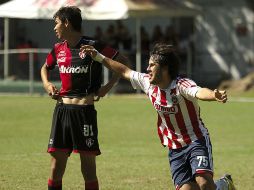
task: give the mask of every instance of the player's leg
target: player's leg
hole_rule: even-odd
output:
[[[50,153],[51,155],[51,165],[50,176],[48,182],[48,190],[62,190],[62,179],[65,171],[66,165],[69,155],[69,153],[68,152],[64,152],[57,151]]]
[[[85,183],[85,190],[99,190],[99,186],[97,177],[96,172],[96,155],[80,153],[81,167],[81,172],[82,172]]]
[[[190,164],[187,157],[188,155],[188,149],[190,145],[187,145],[186,147],[179,149],[173,150],[175,149],[169,150],[169,158],[170,166],[172,177],[176,190],[200,190],[199,187],[195,181]]]
[[[197,174],[195,178],[198,185],[200,189],[201,190],[216,190],[216,187],[213,180],[213,176],[209,173],[203,173],[201,174]]]
[[[179,190],[200,190],[200,189],[196,182],[189,182],[187,183],[186,183],[179,188]]]
[[[85,183],[85,190],[98,190],[99,186],[96,174],[96,156],[100,154],[99,144],[97,139],[98,135],[97,120],[97,113],[93,105],[88,105],[84,106],[76,106],[72,108],[73,115],[76,115],[72,119],[72,123],[70,128],[73,145],[73,151],[80,153],[81,166],[81,170]]]
[[[235,185],[234,187],[233,181],[230,175],[229,174],[225,174],[225,175],[216,181],[215,182],[217,188],[215,189],[218,190],[236,190]]]
[[[55,108],[53,116],[51,132],[48,147],[48,152],[50,153],[51,157],[51,168],[50,177],[48,181],[48,189],[51,190],[61,190],[62,188],[62,179],[65,169],[68,158],[72,150],[72,145],[70,137],[68,130],[69,113],[68,111],[63,104],[57,104]]]
[[[201,190],[214,190],[217,188],[216,187],[213,180],[213,165],[212,150],[212,146],[210,140],[211,139],[207,136],[203,138],[195,141],[191,144],[190,155],[190,163],[192,168],[192,172],[195,177],[195,180]]]

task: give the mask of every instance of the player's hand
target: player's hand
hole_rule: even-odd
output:
[[[215,97],[216,101],[224,103],[226,103],[227,99],[227,94],[225,90],[221,91],[217,89],[215,89],[214,92]]]
[[[97,54],[97,50],[92,46],[88,45],[81,45],[80,52],[90,56],[94,59],[95,58]]]
[[[101,97],[99,96],[95,96],[93,101],[99,101]]]
[[[100,99],[100,98],[104,97],[107,93],[108,91],[107,86],[101,86],[101,87],[96,93],[94,97],[94,101],[99,101]]]
[[[107,86],[100,86],[102,87],[98,90],[96,94],[98,98],[104,97],[108,92]]]
[[[47,91],[49,96],[51,96],[51,98],[56,100],[56,98],[57,100],[59,96],[59,92],[55,85],[49,82],[46,84],[44,84],[44,86],[46,90]]]

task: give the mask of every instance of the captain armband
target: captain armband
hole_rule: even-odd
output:
[[[95,57],[94,58],[93,57],[94,61],[101,63],[102,63],[102,62],[105,57],[105,56],[100,53],[97,51],[97,53]]]

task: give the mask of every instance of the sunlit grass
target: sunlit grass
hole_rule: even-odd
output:
[[[174,189],[172,184],[167,155],[167,149],[162,147],[157,136],[156,121],[156,115],[148,99],[144,96],[109,96],[96,103],[98,114],[99,138],[102,155],[97,158],[97,168],[100,185],[102,190],[145,190]],[[47,189],[47,180],[49,172],[49,157],[46,151],[51,122],[52,114],[55,102],[46,97],[2,96],[0,100],[0,190],[9,190],[13,189],[28,190],[34,189],[39,190]],[[213,146],[215,173],[215,178],[218,178],[226,172],[232,174],[238,190],[252,190],[254,185],[254,166],[253,162],[254,154],[254,129],[253,125],[254,107],[254,102],[234,102],[230,101],[226,104],[220,104],[213,102],[200,102],[202,118],[210,132]],[[64,189],[83,189],[83,181],[81,176],[79,159],[78,155],[73,154],[69,160],[66,172],[63,181]],[[246,95],[251,98],[251,93]]]

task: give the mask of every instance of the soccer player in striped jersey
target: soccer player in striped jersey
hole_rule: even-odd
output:
[[[73,6],[60,8],[54,16],[55,25],[54,30],[61,42],[55,44],[51,51],[48,55],[45,63],[41,69],[41,75],[43,83],[45,89],[52,98],[57,100],[53,117],[52,126],[48,147],[48,151],[51,156],[51,165],[50,176],[48,180],[48,190],[62,190],[62,181],[68,158],[72,152],[76,152],[80,153],[81,169],[85,183],[85,190],[99,190],[99,186],[96,173],[96,156],[100,154],[98,138],[97,117],[97,113],[94,106],[94,102],[95,98],[104,96],[113,86],[118,79],[117,74],[105,86],[101,86],[102,80],[102,65],[84,54],[80,53],[80,48],[81,44],[90,44],[97,48],[99,52],[113,59],[120,60],[124,60],[124,57],[116,50],[101,42],[82,35],[81,30],[82,19],[80,9]],[[59,69],[61,84],[60,90],[49,80],[48,75],[55,67]]]
[[[91,56],[95,60],[101,63],[110,69],[120,74],[125,79],[130,81],[134,88],[138,87],[142,89],[148,97],[157,112],[158,116],[157,124],[159,137],[163,146],[168,147],[169,151],[169,159],[173,182],[177,190],[208,190],[223,189],[233,190],[234,188],[230,175],[226,175],[215,183],[213,179],[213,171],[212,148],[208,131],[200,116],[200,108],[198,104],[198,100],[209,101],[216,101],[222,103],[227,102],[227,96],[226,92],[217,89],[213,90],[206,88],[199,87],[194,81],[188,78],[181,77],[177,74],[180,62],[176,51],[173,46],[165,44],[156,44],[150,54],[149,63],[147,69],[147,74],[134,71],[123,64],[112,60],[100,54],[94,47],[85,45],[81,47],[81,52]]]

